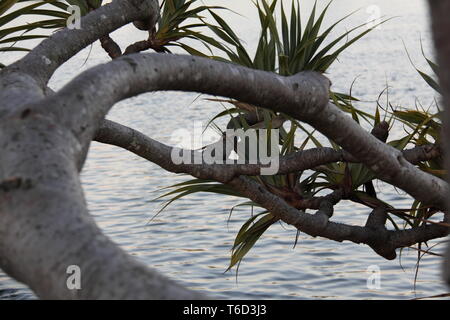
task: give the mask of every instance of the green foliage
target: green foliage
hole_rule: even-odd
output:
[[[421,44],[421,48],[422,54],[428,65],[433,72],[434,74],[433,76],[426,73],[420,70],[416,67],[412,61],[410,56],[407,50],[406,51],[409,59],[411,63],[416,70],[422,78],[431,88],[437,92],[437,93],[442,94],[442,90],[436,79],[438,75],[439,69],[438,65],[434,62],[429,59],[425,54],[424,49],[422,43]]]
[[[299,1],[292,1],[290,17],[287,16],[282,5],[278,17],[276,9],[278,1],[256,1],[256,7],[260,21],[261,31],[255,56],[251,57],[243,43],[222,17],[212,12],[211,15],[217,25],[204,22],[221,42],[208,38],[202,39],[210,46],[222,52],[226,56],[212,55],[213,59],[230,62],[251,68],[268,71],[287,76],[306,70],[325,72],[344,50],[371,31],[370,29],[361,32],[348,40],[348,36],[363,26],[353,28],[334,39],[329,39],[332,30],[350,15],[344,17],[323,31],[321,27],[331,2],[326,5],[322,11],[317,14],[317,5],[313,8],[306,23],[301,22]],[[310,171],[280,175],[251,177],[270,191],[286,199],[294,194],[302,198],[312,197],[324,190],[344,190],[348,200],[372,208],[382,206],[387,208],[390,214],[388,218],[395,229],[399,229],[398,220],[403,221],[405,226],[416,226],[425,223],[436,211],[416,200],[409,209],[397,209],[368,192],[365,187],[377,178],[370,169],[363,164],[338,162],[321,166]],[[330,98],[333,103],[352,116],[357,123],[364,121],[372,126],[378,125],[382,120],[381,110],[384,110],[384,119],[389,118],[391,128],[396,122],[404,125],[406,134],[403,138],[387,142],[401,151],[408,146],[419,146],[427,144],[438,143],[441,126],[438,113],[433,114],[425,110],[392,110],[388,92],[384,92],[388,100],[385,108],[377,101],[373,114],[360,110],[355,105],[360,101],[352,96],[351,89],[349,94],[330,92]],[[275,117],[284,116],[290,124],[289,130],[284,126],[280,128],[280,143],[281,156],[304,149],[309,143],[319,148],[327,146],[340,150],[342,148],[329,139],[326,144],[320,142],[316,132],[310,132],[299,122],[287,116],[232,100],[208,99],[214,101],[233,105],[212,118],[209,125],[219,118],[229,116],[237,128],[249,129],[251,125],[247,123],[245,115],[256,113],[261,122],[268,128]],[[245,256],[269,227],[278,220],[271,213],[264,210],[251,216],[238,232],[233,246],[229,269],[240,263]],[[208,192],[210,182],[196,179],[192,189],[189,185],[173,186],[177,199],[198,190]],[[420,169],[440,177],[445,173],[439,160],[432,160],[418,164]],[[420,76],[433,88],[439,92],[437,85],[433,78],[418,70]],[[249,206],[253,209],[261,206],[247,201],[236,206]],[[433,70],[438,70],[437,66],[427,58],[428,63]],[[225,186],[223,194],[230,195],[233,190]],[[304,141],[297,141],[300,136],[305,136]],[[281,18],[281,22],[277,23],[277,17]]]
[[[230,62],[251,68],[268,71],[287,76],[306,70],[325,72],[329,67],[346,48],[368,33],[369,28],[343,43],[352,33],[364,25],[358,26],[346,32],[324,45],[337,25],[350,15],[344,17],[323,31],[322,24],[331,3],[327,4],[323,10],[317,14],[317,5],[313,8],[305,25],[300,17],[300,2],[292,1],[291,12],[288,18],[281,3],[276,0],[269,3],[264,0],[255,3],[259,18],[261,31],[256,52],[253,59],[237,35],[222,17],[209,9],[208,10],[216,24],[212,24],[203,19],[202,20],[217,38],[196,35],[210,48],[214,48],[224,54],[226,58],[216,55],[210,57],[220,61]],[[253,177],[260,183],[274,193],[287,196],[296,194],[296,187],[302,189],[302,196],[313,196],[323,189],[335,189],[343,187],[355,190],[374,178],[370,170],[360,164],[352,164],[334,163],[319,169],[301,181],[302,172],[283,175]],[[280,142],[281,156],[304,149],[309,141],[319,147],[323,147],[312,133],[307,131],[302,124],[286,115],[278,114],[272,111],[231,100],[209,99],[218,102],[230,104],[234,107],[221,112],[212,118],[209,124],[224,116],[230,116],[235,128],[250,129],[253,124],[248,124],[245,115],[256,113],[261,124],[270,129],[276,119],[283,118],[290,121],[290,130],[280,126]],[[269,213],[264,211],[262,218],[256,220],[260,215],[252,216],[241,229],[234,244],[229,269],[240,262],[265,231],[277,220]],[[172,196],[166,205],[182,197],[195,192],[216,192],[216,188],[211,188],[211,182],[195,179],[182,186],[178,185],[173,186],[174,191],[163,196]],[[355,108],[352,103],[358,100],[350,95],[335,93],[331,94],[333,101],[344,110],[352,113],[358,122],[360,116],[368,120],[374,117]],[[299,148],[294,144],[299,130],[308,135]],[[280,4],[281,25],[277,23],[277,4]],[[232,189],[226,186],[218,192],[229,195]],[[330,141],[335,148],[339,147]],[[245,153],[244,158],[249,159]]]
[[[232,254],[228,270],[237,264],[241,262],[244,257],[255,244],[265,231],[274,223],[279,220],[267,211],[263,211],[249,218],[243,225],[239,231],[235,239],[232,249]]]
[[[317,5],[313,8],[305,25],[300,16],[300,1],[292,1],[290,18],[287,17],[282,2],[280,2],[281,24],[277,23],[277,9],[278,0],[274,0],[270,3],[266,0],[257,0],[256,5],[260,21],[261,31],[256,52],[252,59],[250,55],[240,39],[227,23],[218,15],[213,12],[210,13],[218,25],[213,25],[205,22],[208,26],[224,44],[213,41],[209,43],[227,55],[229,61],[252,68],[275,72],[281,75],[292,75],[301,71],[310,70],[325,72],[344,50],[371,31],[370,28],[349,39],[350,35],[367,24],[358,26],[342,34],[325,46],[322,46],[329,37],[334,29],[351,14],[344,17],[323,31],[321,31],[324,19],[332,2],[331,0],[319,14],[317,14]],[[342,43],[343,39],[348,41]],[[215,57],[220,60],[224,58]]]
[[[153,44],[152,48],[156,51],[163,52],[170,52],[168,47],[173,46],[180,47],[192,55],[206,56],[205,54],[180,40],[191,39],[199,41],[208,47],[208,41],[212,41],[212,39],[203,35],[200,29],[205,27],[201,14],[218,9],[224,9],[223,7],[202,5],[196,6],[198,0],[162,0],[162,6],[161,17],[159,21],[157,30],[149,36]]]
[[[55,29],[64,26],[69,15],[67,12],[67,5],[60,1],[54,1],[50,0],[44,1],[22,0],[4,0],[0,5],[0,52],[11,51],[29,51],[29,49],[21,46],[17,46],[16,44],[23,41],[37,39],[46,37],[46,35],[40,34],[27,34],[35,29]],[[15,26],[6,26],[18,18],[31,15],[36,15],[42,18],[36,21]],[[52,9],[48,8],[49,4]]]

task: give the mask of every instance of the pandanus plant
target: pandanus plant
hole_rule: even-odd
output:
[[[61,1],[43,1],[21,0],[5,0],[0,3],[0,52],[22,51],[26,52],[30,50],[22,45],[23,41],[45,38],[47,35],[41,33],[29,34],[38,29],[56,29],[65,26],[67,20],[69,16],[68,10],[68,4]],[[33,14],[42,18],[40,20],[29,23],[13,24],[18,18],[23,17],[32,16]],[[0,68],[5,66],[0,63]],[[20,42],[20,45],[16,45]]]
[[[66,27],[69,19],[73,13],[71,7],[76,6],[82,16],[98,8],[105,3],[101,0],[45,0],[41,1],[29,0],[3,0],[0,5],[0,52],[11,51],[30,51],[22,45],[28,40],[43,38],[47,37],[49,32]],[[179,47],[191,54],[206,56],[190,45],[186,44],[186,40],[194,40],[210,48],[208,43],[215,42],[212,38],[203,35],[200,29],[204,26],[202,13],[224,8],[216,6],[197,5],[198,0],[162,0],[161,5],[161,15],[156,23],[148,21],[137,21],[133,23],[136,28],[148,32],[148,38],[128,46],[123,55],[151,49],[157,52],[171,52],[170,47]],[[113,59],[122,55],[122,49],[107,35],[100,39],[102,46]],[[23,21],[17,19],[33,15],[33,22]],[[36,16],[42,17],[36,21]],[[0,62],[0,67],[4,66]]]
[[[301,17],[300,1],[291,0],[290,15],[286,14],[283,2],[264,0],[255,2],[261,30],[256,52],[252,57],[244,44],[223,18],[215,12],[222,7],[201,5],[195,0],[162,0],[161,17],[156,23],[145,21],[134,21],[135,27],[148,32],[148,39],[129,46],[123,54],[150,49],[159,52],[171,53],[170,46],[178,46],[190,54],[197,55],[288,76],[303,71],[310,70],[325,73],[343,51],[370,32],[371,28],[355,33],[365,25],[357,26],[332,39],[331,33],[349,14],[322,31],[323,22],[332,3],[328,3],[319,13],[315,4],[305,24]],[[427,222],[438,211],[415,200],[409,208],[395,208],[378,198],[373,184],[374,176],[369,167],[349,161],[338,161],[302,172],[269,176],[262,175],[251,177],[269,191],[283,198],[295,208],[306,210],[315,208],[317,196],[322,190],[332,190],[332,202],[344,199],[373,208],[383,205],[389,213],[388,217],[394,228],[399,229],[398,220],[403,221],[405,225],[417,226]],[[351,95],[351,89],[349,94],[330,92],[330,101],[347,113],[358,123],[364,121],[370,125],[374,136],[400,150],[409,145],[427,147],[428,154],[433,154],[429,160],[418,163],[418,167],[441,178],[445,175],[440,156],[439,140],[441,125],[439,105],[435,102],[436,112],[418,105],[415,110],[394,108],[388,100],[384,107],[377,101],[374,114],[355,108],[359,101]],[[21,0],[5,0],[0,3],[0,51],[28,51],[23,42],[46,37],[45,30],[53,30],[65,27],[70,14],[69,6],[78,6],[82,15],[101,6],[102,0],[49,0],[43,1]],[[319,148],[327,146],[342,152],[341,148],[333,141],[324,139],[289,116],[234,100],[209,99],[216,103],[231,105],[212,118],[208,125],[213,125],[220,130],[214,121],[225,116],[230,117],[227,127],[246,130],[253,128],[280,129],[279,143],[280,155],[285,156],[304,149],[311,144]],[[262,210],[248,219],[239,230],[234,242],[229,269],[239,263],[264,233],[277,220],[268,210]],[[171,197],[164,205],[161,210],[174,201],[188,195],[199,192],[208,192],[239,197],[244,197],[228,185],[201,179],[193,179],[171,186],[172,190],[160,197]],[[404,125],[405,136],[388,142],[388,134],[395,122]],[[106,35],[101,41],[105,49],[110,45],[116,50],[108,52],[113,58],[122,55],[120,48]],[[422,78],[439,93],[440,89],[433,77],[417,69]],[[42,18],[31,23],[16,22],[18,18],[32,15]],[[194,40],[206,47],[207,53],[187,44],[185,40]],[[237,205],[230,210],[230,215],[236,207],[259,207],[255,202],[247,201]],[[431,69],[437,71],[437,66],[425,57]],[[213,36],[205,34],[205,29],[209,29]],[[249,155],[245,153],[241,155],[247,159]],[[385,114],[382,120],[381,109]]]
[[[344,17],[324,30],[323,22],[332,3],[331,1],[319,12],[315,3],[305,25],[302,20],[300,2],[292,1],[290,8],[290,15],[287,15],[282,2],[261,0],[255,3],[261,30],[255,55],[251,57],[246,47],[227,22],[214,12],[209,11],[216,24],[204,20],[204,24],[222,41],[212,41],[208,38],[202,39],[219,52],[210,58],[252,68],[276,73],[283,76],[288,76],[303,71],[316,71],[325,73],[342,52],[358,40],[370,32],[370,27],[356,34],[355,32],[367,24],[357,26],[331,40],[331,32],[351,14]],[[281,197],[294,207],[300,209],[312,208],[314,196],[324,189],[331,189],[345,197],[358,202],[371,202],[366,199],[361,200],[355,192],[362,186],[369,183],[374,178],[369,169],[357,164],[334,163],[310,172],[300,172],[270,176],[257,176],[251,177],[271,192]],[[253,128],[280,129],[279,143],[280,156],[284,156],[304,149],[310,142],[322,147],[314,132],[310,132],[301,123],[286,115],[234,100],[208,99],[217,102],[230,104],[232,108],[227,108],[212,118],[209,125],[219,118],[226,116],[230,117],[227,128],[247,130]],[[266,210],[254,215],[242,226],[235,239],[229,269],[239,263],[265,231],[278,220]],[[194,179],[172,186],[173,190],[160,197],[173,196],[166,203],[161,210],[174,201],[190,194],[200,192],[210,192],[237,196],[241,196],[227,185],[199,179]],[[356,121],[361,117],[366,120],[374,120],[379,128],[380,119],[354,107],[352,103],[358,100],[347,94],[330,92],[331,101],[347,112],[351,113]],[[235,206],[240,207],[246,206],[259,207],[256,203],[248,201]],[[299,131],[307,137],[298,145]],[[337,145],[330,141],[333,147],[340,149]],[[249,158],[248,153],[242,157]],[[306,173],[306,178],[300,179]]]
[[[332,3],[328,3],[318,15],[316,3],[304,26],[300,14],[300,1],[292,1],[289,19],[281,2],[261,0],[255,3],[258,12],[261,31],[255,55],[251,57],[243,43],[229,25],[217,14],[209,12],[216,23],[203,22],[222,42],[212,41],[208,38],[202,38],[209,45],[219,50],[219,54],[211,55],[213,59],[237,64],[286,76],[309,70],[325,73],[341,53],[372,30],[368,28],[348,39],[355,31],[367,25],[359,25],[330,40],[332,30],[352,14],[346,16],[322,31],[322,25],[327,12]],[[317,208],[320,191],[331,190],[331,202],[346,200],[372,208],[383,207],[387,209],[389,221],[395,229],[401,229],[399,222],[404,221],[403,227],[424,224],[438,211],[415,200],[409,208],[396,208],[378,197],[374,184],[375,176],[369,168],[362,164],[349,161],[337,161],[303,172],[266,176],[262,175],[251,177],[269,191],[281,197],[293,207],[304,210]],[[426,147],[431,160],[417,163],[420,169],[442,177],[445,173],[440,156],[439,137],[441,127],[440,112],[433,113],[428,110],[395,109],[389,101],[389,92],[384,90],[376,102],[374,114],[355,108],[359,100],[351,95],[351,88],[349,94],[330,92],[330,101],[347,113],[358,123],[364,121],[372,127],[371,133],[378,139],[400,150],[404,150],[407,146]],[[312,143],[316,148],[330,147],[342,153],[342,148],[330,139],[321,139],[316,132],[311,132],[299,122],[285,115],[233,100],[207,99],[231,106],[211,119],[207,126],[214,124],[216,129],[215,120],[226,116],[230,117],[227,127],[247,130],[253,128],[280,128],[279,148],[281,157],[302,150]],[[261,206],[251,201],[246,201],[231,208],[230,215],[237,207],[251,207],[252,215],[241,227],[235,238],[228,270],[238,265],[268,228],[278,221],[270,212],[264,209],[253,215],[254,209]],[[169,187],[171,191],[158,198],[171,197],[164,205],[161,210],[176,200],[194,193],[204,192],[243,197],[229,186],[208,180],[193,179]],[[389,131],[396,123],[404,124],[406,135],[400,139],[388,141]],[[439,93],[439,88],[434,78],[417,69],[421,77]],[[387,95],[386,107],[380,104],[382,94]],[[425,57],[432,70],[438,70],[437,66]]]

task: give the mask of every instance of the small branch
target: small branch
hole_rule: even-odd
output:
[[[430,144],[430,145],[417,146],[417,147],[403,151],[403,154],[406,160],[415,165],[421,162],[423,162],[441,158],[443,155],[441,147],[437,145]]]
[[[419,242],[423,242],[446,236],[449,232],[449,228],[441,225],[428,225],[406,230],[395,231],[375,229],[368,227],[364,227],[349,225],[328,221],[324,214],[316,214],[312,215],[295,209],[287,204],[284,200],[269,192],[256,182],[246,177],[240,177],[232,180],[229,184],[236,190],[253,201],[258,203],[271,212],[274,216],[279,218],[286,223],[295,226],[298,230],[315,237],[320,236],[332,240],[341,242],[347,240],[356,243],[363,243],[369,245],[376,253],[385,258],[391,260],[396,258],[395,249],[410,246]]]
[[[336,204],[343,198],[344,194],[343,190],[339,189],[324,197],[319,197],[319,209],[314,215],[320,222],[318,225],[319,230],[323,230],[327,225],[329,223],[329,219],[333,216],[334,210],[334,205]]]
[[[102,47],[108,54],[112,59],[115,59],[121,56],[122,56],[122,52],[118,44],[108,35],[104,36],[103,36],[99,38]]]
[[[388,215],[387,214],[386,208],[382,207],[376,207],[369,215],[366,223],[366,227],[374,229],[385,229],[385,226]]]
[[[107,35],[113,31],[133,21],[151,19],[149,20],[156,21],[159,15],[159,8],[158,1],[152,0],[123,0],[112,2],[102,6],[90,12],[81,19],[81,29],[64,29],[54,34],[43,41],[27,55],[22,59],[12,65],[15,70],[19,70],[30,75],[37,80],[44,86],[57,68],[85,47],[102,37]]]
[[[135,53],[136,53],[147,50],[152,48],[152,43],[148,40],[142,40],[144,41],[139,41],[133,44],[129,45],[126,49],[124,53],[124,55],[129,55]]]
[[[105,119],[96,133],[94,140],[103,143],[114,145],[130,151],[160,166],[168,171],[176,173],[188,173],[198,178],[207,179],[214,179],[219,182],[226,183],[235,177],[242,175],[260,175],[261,171],[267,165],[257,164],[208,164],[203,161],[198,164],[174,164],[171,157],[174,148],[161,143],[133,129]],[[315,167],[319,165],[342,160],[342,153],[338,152],[331,148],[315,148],[294,153],[281,157],[279,161],[279,174],[302,171]],[[187,158],[194,159],[198,156],[201,156],[201,152],[190,150],[182,150],[177,150],[191,155]],[[318,199],[313,203],[318,205],[322,198]]]
[[[389,133],[389,123],[385,122],[387,121],[383,121],[374,126],[375,127],[371,130],[371,134],[379,140],[385,143],[386,143]]]
[[[202,93],[228,97],[275,111],[284,113],[309,124],[339,145],[362,163],[369,167],[380,179],[405,191],[414,198],[442,210],[446,208],[449,187],[446,182],[415,167],[405,159],[402,152],[382,142],[362,128],[346,114],[337,107],[329,102],[329,89],[330,81],[322,75],[314,72],[303,72],[286,78],[272,73],[260,71],[198,57],[160,54],[135,54],[116,59],[106,64],[93,68],[77,77],[48,101],[42,102],[42,107],[54,108],[56,112],[64,112],[71,115],[67,124],[79,138],[82,145],[88,145],[92,139],[98,126],[110,108],[118,101],[145,92],[167,90],[193,91]],[[61,101],[64,101],[65,109],[61,110]],[[94,89],[91,85],[92,81],[97,84]]]
[[[244,196],[260,204],[281,220],[314,237],[319,236],[337,241],[348,240],[357,243],[364,243],[370,246],[376,252],[387,259],[392,259],[396,258],[395,249],[410,246],[416,243],[426,241],[447,235],[449,230],[445,225],[434,224],[403,231],[389,231],[381,227],[386,221],[386,213],[385,208],[376,208],[370,215],[365,227],[347,225],[328,221],[333,213],[333,206],[343,198],[342,190],[336,190],[327,196],[310,199],[305,199],[309,206],[318,209],[317,213],[312,215],[296,209],[290,205],[283,199],[269,191],[265,187],[246,177],[238,175],[248,173],[258,169],[258,165],[177,165],[173,164],[170,157],[172,148],[158,142],[132,129],[105,119],[97,133],[95,140],[101,142],[115,145],[126,149],[146,159],[159,165],[169,171],[179,173],[187,173],[202,179],[211,179],[228,184]],[[304,154],[326,155],[326,153],[320,153],[321,149],[312,149],[296,153],[296,155],[282,161],[285,165],[284,169],[294,167],[294,159],[301,160]],[[308,165],[316,166],[309,161]]]

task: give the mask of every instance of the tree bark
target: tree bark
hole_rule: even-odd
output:
[[[445,146],[446,156],[446,167],[448,171],[450,168],[450,86],[450,19],[450,1],[444,0],[429,0],[429,3],[431,15],[433,36],[438,58],[438,62],[440,69],[439,77],[441,86],[443,93],[443,101],[445,110],[444,115],[444,125],[443,138],[442,140]],[[443,273],[445,281],[450,285],[450,244],[449,243],[443,268]],[[446,194],[448,201],[450,201],[450,194]]]
[[[205,298],[202,294],[187,289],[150,269],[127,254],[101,232],[88,212],[78,173],[82,166],[89,143],[83,144],[67,125],[70,115],[59,114],[50,108],[39,111],[34,110],[33,106],[52,92],[45,86],[56,68],[91,42],[121,26],[137,19],[156,16],[158,5],[156,1],[123,0],[114,2],[90,13],[82,21],[83,30],[63,30],[44,41],[23,59],[0,72],[0,147],[0,266],[7,274],[26,284],[41,298],[60,299],[192,299]],[[67,268],[71,265],[77,265],[81,271],[81,290],[71,290],[67,285]],[[66,103],[60,100],[60,107]]]

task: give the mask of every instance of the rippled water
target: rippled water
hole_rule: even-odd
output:
[[[186,177],[170,174],[128,152],[111,146],[93,143],[82,176],[90,209],[104,232],[127,251],[150,266],[190,287],[208,292],[217,298],[256,299],[297,299],[326,298],[349,299],[407,299],[444,293],[447,289],[440,282],[440,259],[430,256],[423,258],[414,292],[414,270],[417,252],[404,250],[401,260],[387,261],[376,255],[368,247],[351,243],[342,243],[301,235],[297,247],[293,248],[296,232],[292,228],[277,224],[270,228],[242,263],[237,280],[234,271],[224,273],[229,261],[231,245],[237,232],[251,212],[237,209],[227,224],[229,209],[240,201],[232,198],[207,194],[198,194],[176,202],[150,223],[150,219],[160,207],[161,202],[150,202],[159,194],[158,189],[186,179]],[[416,97],[425,105],[431,104],[434,94],[418,76],[409,62],[402,41],[407,47],[415,64],[427,71],[420,49],[420,37],[426,51],[432,56],[431,44],[425,1],[417,0],[382,1],[335,1],[327,22],[333,21],[356,9],[362,9],[344,23],[339,32],[367,21],[370,15],[366,10],[372,4],[378,5],[383,16],[398,16],[371,33],[345,52],[329,72],[334,88],[347,92],[351,83],[356,78],[353,94],[366,101],[374,101],[387,83],[391,86],[390,96],[395,105],[414,106]],[[206,121],[222,107],[191,94],[181,93],[154,93],[128,99],[115,107],[108,117],[135,128],[156,139],[169,143],[171,134],[178,128],[191,128],[193,120]],[[244,17],[226,14],[250,48],[255,48],[258,34],[257,17],[250,1],[227,0],[214,2],[228,5]],[[58,89],[82,70],[109,60],[96,43],[90,52],[86,49],[59,69],[51,83],[52,88]],[[338,205],[333,219],[354,224],[364,223],[368,210],[350,203]],[[26,299],[34,297],[26,288],[0,273],[0,298]],[[398,207],[407,207],[411,200],[379,183],[378,188],[383,190],[383,198]],[[377,265],[381,270],[381,290],[367,290],[367,267]],[[123,44],[142,39],[146,35],[126,27],[113,35]],[[368,102],[363,105],[371,111],[375,103]],[[303,1],[304,9],[310,8],[312,1]],[[1,59],[15,60],[15,56],[10,55]]]

